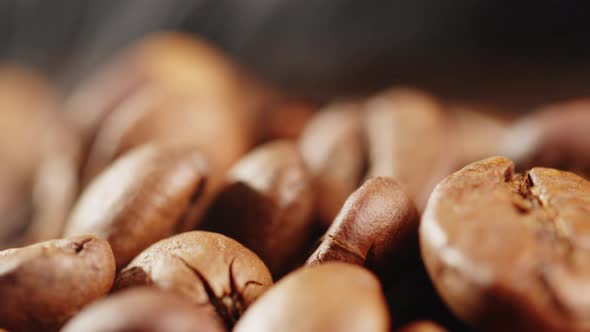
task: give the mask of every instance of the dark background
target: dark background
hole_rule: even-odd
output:
[[[117,50],[150,31],[174,29],[193,32],[213,42],[250,69],[296,95],[324,99],[337,95],[360,94],[392,84],[407,84],[427,88],[448,97],[496,101],[519,104],[588,94],[590,90],[590,6],[583,1],[538,1],[534,2],[472,1],[442,1],[276,0],[84,0],[0,0],[0,54],[3,58],[29,62],[38,65],[56,77],[66,90]]]

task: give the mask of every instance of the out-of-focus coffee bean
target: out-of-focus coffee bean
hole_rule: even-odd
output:
[[[138,287],[108,297],[87,307],[65,325],[62,332],[129,332],[133,331],[150,332],[221,332],[226,331],[219,319],[209,311],[173,294],[153,288]]]
[[[14,331],[55,331],[83,306],[106,294],[110,290],[115,274],[115,261],[108,243],[104,240],[88,236],[78,236],[65,239],[48,241],[17,249],[10,249],[0,252],[0,320],[0,325]]]
[[[330,225],[342,207],[346,199],[358,186],[362,178],[365,164],[365,142],[363,134],[362,118],[359,112],[359,105],[352,102],[340,102],[328,106],[315,115],[305,128],[299,142],[299,147],[303,157],[313,177],[315,196],[315,206],[316,212],[322,224],[326,227]]]
[[[259,112],[259,117],[256,124],[257,141],[262,143],[274,140],[287,139],[297,139],[302,133],[307,125],[317,112],[318,108],[316,105],[310,102],[295,100],[283,100],[272,101]]]
[[[342,332],[351,331],[389,331],[390,322],[387,308],[378,279],[371,273],[363,268],[350,264],[333,262],[327,264],[302,268],[288,275],[269,290],[249,309],[235,327],[234,331],[238,332],[295,331],[338,331]]]
[[[451,141],[450,125],[443,107],[431,96],[419,91],[403,89],[391,89],[369,99],[366,106],[366,128],[368,140],[369,164],[368,176],[386,176],[394,178],[404,185],[410,195],[415,201],[419,211],[422,211],[430,193],[438,181],[448,174],[452,169],[452,158],[449,154],[448,146]]]
[[[246,309],[251,304],[268,288],[272,285],[272,278],[266,266],[254,253],[237,242],[221,234],[198,231],[193,231],[174,236],[156,243],[137,256],[127,267],[120,272],[115,283],[115,288],[123,288],[140,285],[152,285],[181,294],[197,304],[210,307],[229,327],[233,326]]]
[[[70,217],[65,231],[65,235],[92,234],[108,240],[113,250],[118,268],[122,267],[148,246],[174,233],[177,226],[183,223],[183,219],[193,218],[193,211],[202,192],[205,182],[206,162],[198,150],[190,146],[147,144],[131,151],[117,160],[90,184],[82,194]]]
[[[26,231],[33,211],[32,200],[32,194],[33,178],[42,157],[42,147],[49,130],[48,124],[56,113],[58,102],[49,82],[41,74],[27,68],[9,64],[0,66],[0,249],[9,246],[20,245],[21,239]]]
[[[333,261],[342,261],[366,266],[382,277],[404,268],[404,258],[418,254],[407,249],[414,248],[417,241],[418,215],[413,202],[396,181],[390,178],[377,177],[370,179],[350,196],[339,214],[324,236],[317,250],[312,254],[307,263],[313,265]]]
[[[445,332],[448,331],[434,322],[430,321],[416,321],[405,326],[400,329],[399,332]]]
[[[453,134],[453,146],[447,148],[455,150],[455,164],[453,168],[460,169],[470,163],[496,155],[499,143],[506,133],[508,129],[508,122],[493,113],[479,110],[474,108],[462,107],[457,107],[450,110],[449,115]]]
[[[585,293],[590,284],[590,256],[587,243],[589,232],[588,221],[590,217],[590,182],[572,173],[545,168],[534,168],[523,175],[514,173],[514,165],[509,159],[494,157],[470,165],[444,179],[434,191],[424,214],[420,229],[422,255],[429,273],[441,296],[457,315],[479,329],[485,330],[538,331],[587,331],[590,327],[590,303]]]
[[[535,166],[551,167],[571,171],[590,179],[590,120],[590,99],[585,99],[551,105],[524,117],[513,125],[504,137],[497,154],[506,156],[514,161],[518,169],[525,169]]]
[[[225,234],[235,239],[256,253],[267,265],[274,276],[282,275],[293,265],[293,261],[300,251],[304,249],[312,228],[313,194],[310,176],[302,158],[295,144],[289,141],[275,141],[263,145],[253,150],[234,165],[228,174],[224,188],[214,202],[207,216],[206,229]]]

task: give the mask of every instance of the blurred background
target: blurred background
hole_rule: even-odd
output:
[[[362,94],[393,84],[411,85],[427,89],[448,97],[522,106],[588,93],[590,78],[590,52],[588,4],[578,1],[505,2],[501,1],[372,1],[368,3],[351,0],[311,1],[269,0],[246,1],[232,0],[126,0],[83,0],[0,0],[0,51],[3,58],[36,64],[58,80],[63,89],[69,89],[94,68],[132,41],[156,30],[182,30],[201,36],[215,44],[240,63],[294,95],[317,99],[327,99],[336,95]]]

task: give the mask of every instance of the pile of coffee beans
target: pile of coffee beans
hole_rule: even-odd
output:
[[[239,66],[203,41],[178,33],[160,33],[136,42],[66,94],[59,92],[41,73],[12,64],[0,66],[0,315],[0,331],[133,332],[399,331],[410,332],[472,331],[590,331],[590,181],[590,100],[564,101],[524,112],[508,112],[490,107],[458,104],[412,88],[395,87],[367,96],[323,102],[302,100],[285,94]]]

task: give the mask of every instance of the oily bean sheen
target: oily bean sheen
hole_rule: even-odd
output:
[[[399,332],[446,332],[446,329],[443,328],[437,324],[431,321],[416,321],[405,326],[400,329]]]
[[[320,245],[308,260],[307,264],[317,264],[329,261],[340,261],[367,266],[381,276],[394,269],[403,268],[399,265],[400,257],[406,254],[404,250],[411,242],[415,243],[418,224],[418,214],[412,201],[405,193],[401,185],[391,178],[379,177],[369,180],[349,197],[341,211],[322,239]]]
[[[551,167],[563,170],[573,171],[590,179],[590,99],[586,99],[548,106],[523,118],[514,125],[505,137],[498,152],[514,160],[517,167],[525,169],[535,166]]]
[[[347,198],[359,185],[365,165],[365,147],[359,110],[359,105],[352,102],[341,102],[330,105],[316,114],[304,129],[299,142],[299,148],[313,178],[315,194],[315,208],[322,224],[327,227],[330,225]]]
[[[151,288],[139,287],[112,295],[87,307],[75,317],[63,328],[61,332],[193,332],[222,332],[226,331],[219,319],[210,312],[183,299],[174,294]]]
[[[337,262],[333,262],[322,265],[302,268],[293,272],[280,281],[261,297],[246,313],[235,327],[234,332],[260,332],[275,331],[292,332],[305,331],[309,332],[322,331],[335,331],[339,332],[368,331],[378,332],[389,331],[390,322],[386,304],[377,278],[367,270],[355,265]]]
[[[252,250],[266,263],[273,275],[281,275],[292,265],[295,258],[304,247],[310,235],[312,222],[311,214],[313,202],[311,180],[305,165],[295,145],[288,141],[274,141],[256,148],[238,162],[229,172],[224,189],[216,199],[207,218],[207,229],[228,235]]]
[[[590,235],[590,183],[575,174],[546,168],[534,168],[522,175],[514,173],[514,164],[506,158],[494,157],[470,165],[448,177],[437,186],[430,199],[420,227],[420,236],[422,255],[429,273],[439,293],[457,315],[482,330],[507,331],[588,331],[590,327],[590,247],[587,242]]]
[[[148,144],[133,150],[116,161],[98,177],[93,182],[84,192],[70,217],[65,233],[69,235],[82,234],[92,234],[108,240],[112,248],[119,268],[126,264],[144,249],[155,242],[173,234],[175,228],[183,219],[192,217],[191,212],[203,189],[206,163],[200,152],[191,147],[167,145]]]
[[[108,243],[104,240],[89,236],[78,236],[68,238],[43,242],[26,247],[0,251],[0,322],[0,326],[15,332],[20,331],[55,331],[67,320],[87,304],[106,294],[110,290],[115,274],[115,261]]]
[[[181,294],[200,306],[207,307],[218,314],[220,318],[230,327],[234,324],[248,306],[268,288],[272,285],[272,277],[263,262],[252,252],[237,242],[221,234],[199,231],[179,234],[156,243],[137,256],[127,267],[120,272],[115,283],[115,288],[122,288],[140,285],[152,285]]]
[[[451,138],[448,121],[445,111],[438,101],[429,95],[418,91],[399,89],[392,89],[384,92],[368,100],[366,106],[366,133],[368,141],[369,167],[368,176],[388,176],[394,178],[404,185],[420,211],[424,208],[427,199],[432,189],[439,180],[448,174],[452,166],[448,145]]]

